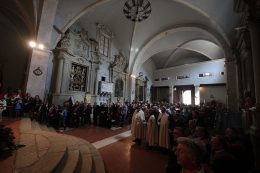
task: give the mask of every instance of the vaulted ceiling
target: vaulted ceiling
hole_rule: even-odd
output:
[[[211,60],[221,58],[225,58],[225,49],[231,48],[236,32],[233,28],[239,25],[240,15],[233,11],[233,0],[150,0],[152,8],[152,12],[148,19],[141,22],[133,22],[125,17],[123,13],[123,6],[126,1],[118,0],[107,0],[100,3],[96,1],[95,5],[89,5],[90,9],[86,6],[77,18],[77,23],[88,29],[90,25],[97,22],[107,25],[113,31],[114,35],[113,42],[119,49],[122,54],[129,58],[130,66],[130,71],[134,72],[140,68],[147,60],[151,58],[154,64],[157,69],[166,68],[183,64]],[[64,12],[69,9],[65,8],[66,0],[62,4],[62,9]]]
[[[90,25],[96,23],[101,23],[107,26],[114,33],[113,42],[122,54],[129,59],[129,70],[131,74],[137,72],[142,65],[148,61],[153,63],[156,69],[166,68],[183,64],[205,61],[228,57],[227,53],[232,47],[236,33],[235,27],[239,26],[241,15],[237,13],[233,12],[233,0],[150,0],[152,11],[148,19],[141,22],[133,22],[124,16],[123,9],[126,0],[60,0],[58,5],[54,24],[64,32],[73,24],[76,23],[89,30]],[[7,3],[3,2],[0,5],[2,13],[11,12],[19,12],[19,15],[5,15],[8,16],[16,16],[18,22],[11,22],[19,29],[21,20],[25,30],[30,30],[32,36],[37,29],[37,20],[42,11],[36,6],[41,6],[43,1],[39,0],[29,0],[27,4],[22,4],[14,0]],[[59,39],[60,35],[54,31],[53,33],[51,46],[55,47]],[[14,6],[11,4],[16,4],[16,8],[12,9]]]

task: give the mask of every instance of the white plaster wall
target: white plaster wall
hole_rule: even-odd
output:
[[[209,102],[213,100],[213,99],[219,102],[226,104],[226,86],[201,86],[203,87],[199,87],[200,95],[200,101],[202,104],[205,100],[205,102]]]
[[[154,79],[161,78],[165,78],[169,77],[169,80],[165,81],[153,81],[153,85],[156,86],[164,86],[185,85],[192,85],[209,84],[213,84],[226,83],[226,74],[224,58],[219,60],[211,61],[185,65],[170,68],[161,70],[158,70],[154,72]],[[176,76],[180,76],[178,75],[187,75],[191,77],[187,79],[184,79],[176,80]],[[212,74],[212,76],[199,78],[199,74],[201,73],[205,73],[208,72]],[[221,75],[221,72],[224,72],[224,75]]]
[[[109,73],[108,66],[109,68],[109,63],[105,62],[102,62],[100,65],[97,76],[97,81],[101,81],[101,78],[102,76],[106,78],[106,82],[109,82]]]
[[[156,68],[153,61],[151,60],[153,59],[150,59],[145,62],[140,70],[140,72],[144,73],[143,74],[143,77],[147,76],[145,77],[147,77],[149,81],[147,83],[146,93],[147,93],[146,97],[146,101],[150,101],[151,100],[151,96],[150,89],[152,85],[154,77],[153,79],[153,72],[154,72]]]

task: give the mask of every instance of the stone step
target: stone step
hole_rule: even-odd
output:
[[[80,172],[83,173],[91,173],[93,163],[92,162],[92,157],[91,152],[89,148],[89,147],[91,144],[84,140],[83,139],[72,136],[70,136],[75,142],[76,140],[76,142],[78,146],[78,148],[80,152],[81,161],[80,168]]]
[[[105,173],[105,169],[104,162],[100,154],[96,148],[92,145],[90,147],[92,158],[92,162],[93,162],[92,166],[92,170],[91,173]]]
[[[78,171],[80,166],[81,159],[80,152],[78,146],[77,141],[73,140],[70,136],[66,135],[59,135],[62,136],[66,139],[66,144],[68,148],[68,157],[66,163],[63,168],[60,172],[65,173],[70,173]]]
[[[85,172],[90,171],[90,173],[105,173],[105,168],[103,160],[100,154],[96,148],[91,144],[87,141],[84,140],[80,138],[72,137],[78,142],[81,154],[83,155],[83,159],[87,156],[91,156],[91,161],[92,163],[90,169],[88,166],[87,169],[88,170],[82,169],[81,170],[82,173]],[[86,163],[86,161],[84,161],[81,163]],[[88,158],[87,162],[90,162]]]
[[[21,125],[21,130],[20,143],[26,146],[18,150],[15,164],[15,168],[14,172],[21,173],[31,173],[35,172],[46,173],[50,172],[57,173],[97,173],[105,173],[104,163],[97,149],[93,145],[86,141],[80,138],[68,135],[50,132],[48,128],[41,125],[34,121],[32,122],[28,119],[23,119]],[[37,129],[39,130],[32,130]]]
[[[66,144],[66,138],[62,137],[58,137],[58,135],[54,133],[40,131],[34,130],[36,131],[29,131],[25,133],[21,134],[20,144],[25,144],[26,146],[18,150],[16,160],[15,168],[15,172],[24,173],[37,172],[44,173],[55,172],[55,170],[60,170],[59,165],[60,165],[67,160],[66,158],[68,154],[68,148]]]
[[[48,127],[44,124],[39,124],[39,125],[41,129],[41,130],[51,132],[57,133],[55,129],[52,127]]]

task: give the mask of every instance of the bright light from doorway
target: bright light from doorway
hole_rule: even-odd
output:
[[[184,104],[189,105],[191,104],[191,90],[187,90],[183,92],[182,95],[182,99]]]

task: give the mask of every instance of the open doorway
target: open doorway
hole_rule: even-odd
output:
[[[184,85],[182,86],[174,86],[173,102],[176,103],[182,103],[188,105],[195,105],[195,89],[194,85]]]
[[[192,104],[191,100],[192,100],[191,94],[191,90],[182,90],[182,100],[183,104],[190,105]]]

